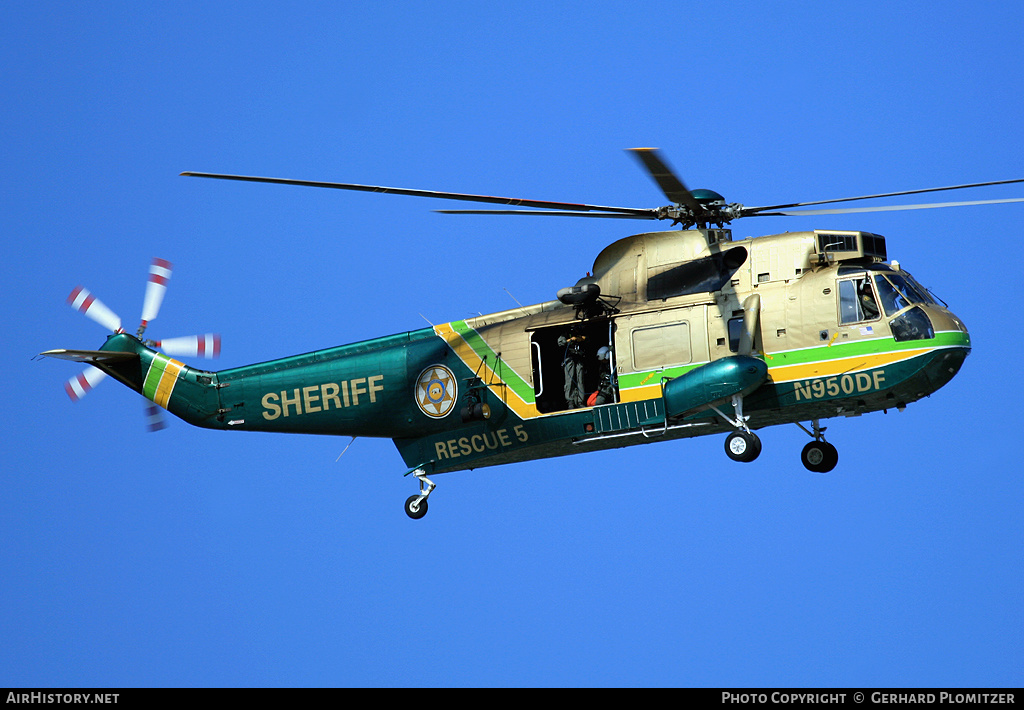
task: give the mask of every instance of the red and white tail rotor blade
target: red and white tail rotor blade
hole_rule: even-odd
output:
[[[221,348],[221,338],[219,334],[207,334],[174,338],[155,341],[154,345],[169,355],[189,357],[203,357],[209,359],[219,357]]]
[[[85,370],[74,377],[70,378],[65,384],[65,390],[72,401],[78,401],[83,397],[100,382],[107,377],[106,373],[94,367],[90,367]]]
[[[149,270],[149,277],[145,294],[141,322],[143,330],[157,315],[163,300],[172,271],[172,265],[169,261],[154,257]]]
[[[167,425],[160,407],[154,403],[148,400],[144,400],[145,404],[145,414],[146,424],[148,431],[153,432],[165,429]]]
[[[67,300],[71,307],[113,332],[119,333],[123,332],[121,319],[86,289],[79,285],[72,291]]]

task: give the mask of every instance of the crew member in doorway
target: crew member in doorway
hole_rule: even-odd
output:
[[[598,389],[590,394],[587,399],[587,406],[595,406],[612,402],[614,398],[611,380],[611,349],[607,346],[603,346],[598,350],[597,357],[600,370],[600,379]]]
[[[572,409],[584,406],[585,399],[584,386],[584,347],[585,337],[578,326],[573,325],[568,336],[562,334],[558,340],[558,345],[565,348],[563,363],[564,379],[564,392],[567,408]]]

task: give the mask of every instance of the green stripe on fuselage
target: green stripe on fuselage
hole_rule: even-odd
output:
[[[157,389],[162,377],[167,363],[171,359],[159,353],[154,353],[152,360],[143,385],[143,395],[147,398],[155,401],[155,397]]]
[[[935,334],[934,338],[925,340],[910,340],[898,342],[890,336],[847,342],[834,342],[804,348],[766,353],[766,359],[770,367],[784,365],[805,364],[843,358],[919,349],[949,347],[953,346],[970,347],[970,336],[960,331],[944,331]]]
[[[450,326],[479,357],[489,363],[493,371],[526,403],[531,403],[535,401],[533,387],[529,384],[511,367],[502,361],[482,336],[464,321],[450,322]]]

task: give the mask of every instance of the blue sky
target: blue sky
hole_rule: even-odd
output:
[[[338,460],[347,438],[214,433],[175,421],[163,432],[146,434],[139,397],[109,380],[75,405],[62,390],[77,365],[32,357],[47,348],[98,348],[105,333],[63,303],[73,286],[82,283],[131,324],[139,315],[149,260],[159,255],[176,266],[153,336],[220,331],[225,346],[217,368],[240,365],[499,310],[548,299],[584,274],[604,245],[649,225],[616,221],[439,216],[430,200],[182,178],[180,171],[233,172],[641,207],[659,206],[664,197],[622,149],[658,145],[691,188],[711,187],[733,201],[756,205],[1023,177],[1021,74],[1024,9],[1018,2],[520,3],[485,9],[480,3],[161,3],[6,2],[0,7],[3,287],[0,291],[5,385],[0,450],[0,686],[425,686],[444,685],[897,686],[1018,686],[1024,682],[1019,366],[1023,207],[1019,204],[827,217],[747,219],[734,225],[736,237],[815,228],[861,229],[886,235],[890,254],[945,300],[970,328],[975,349],[957,379],[908,410],[826,422],[841,463],[831,475],[809,475],[797,460],[807,436],[793,425],[762,430],[763,454],[751,465],[730,463],[717,436],[441,476],[426,519],[411,522],[400,506],[416,488],[390,441],[360,439]],[[1020,185],[960,193],[957,200],[1024,196]]]

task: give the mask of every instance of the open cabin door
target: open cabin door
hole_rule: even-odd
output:
[[[535,401],[538,411],[545,413],[564,411],[617,401],[618,395],[615,385],[612,331],[614,323],[606,316],[535,329],[531,334],[530,342]]]

